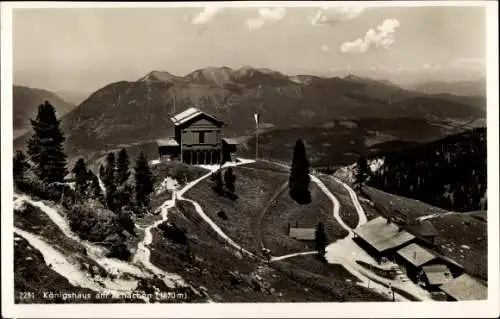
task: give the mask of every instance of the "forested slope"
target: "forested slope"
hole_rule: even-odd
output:
[[[446,209],[460,212],[486,209],[487,169],[486,134],[486,128],[477,128],[466,132],[448,137],[432,143],[413,148],[387,152],[380,152],[372,157],[377,158],[384,158],[384,164],[380,169],[373,173],[368,183],[369,185],[397,195],[421,200],[427,203]]]

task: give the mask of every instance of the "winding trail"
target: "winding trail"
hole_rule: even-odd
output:
[[[26,202],[40,209],[60,230],[65,236],[81,244],[86,250],[88,257],[109,273],[117,277],[112,280],[98,276],[92,277],[85,271],[80,268],[81,264],[54,248],[40,237],[27,231],[15,228],[15,233],[28,241],[30,245],[39,251],[48,265],[58,273],[67,279],[72,285],[90,289],[97,292],[105,292],[114,296],[129,292],[137,288],[138,282],[137,278],[152,278],[156,276],[163,280],[166,286],[171,288],[187,285],[179,275],[167,272],[157,267],[150,262],[151,251],[148,247],[152,242],[153,238],[151,230],[168,219],[168,210],[175,206],[176,199],[190,201],[195,207],[197,213],[223,238],[239,251],[253,256],[253,254],[247,251],[230,239],[203,211],[200,205],[196,202],[183,197],[184,193],[204,179],[210,176],[212,172],[220,168],[219,166],[208,167],[210,172],[191,182],[177,192],[173,190],[171,199],[162,204],[159,208],[162,218],[146,228],[137,226],[145,231],[144,239],[139,242],[131,263],[112,258],[106,258],[107,249],[79,238],[71,229],[66,219],[59,213],[57,208],[48,205],[41,201],[32,200],[28,195],[14,194],[14,207],[20,208]],[[235,163],[226,163],[222,168],[246,164],[253,161],[245,160]],[[103,192],[107,191],[99,177],[99,183]],[[150,301],[143,298],[146,303]]]
[[[234,166],[244,165],[255,161],[239,159],[237,163],[226,163],[222,167],[218,165],[200,166],[209,170],[210,172],[187,184],[181,190],[172,192],[172,197],[159,207],[162,218],[151,225],[145,228],[145,236],[139,244],[131,263],[105,257],[106,250],[104,248],[79,239],[71,230],[65,218],[58,213],[57,209],[38,201],[34,201],[26,196],[18,195],[16,201],[25,201],[41,209],[59,228],[66,236],[80,243],[86,248],[89,257],[111,274],[119,276],[126,274],[141,278],[150,278],[155,275],[161,278],[169,288],[186,284],[179,275],[166,272],[155,266],[150,261],[151,252],[148,247],[153,241],[151,230],[168,219],[168,210],[175,206],[176,200],[184,200],[192,203],[199,216],[222,238],[235,249],[252,257],[258,257],[246,250],[226,235],[222,229],[206,215],[199,203],[182,196],[190,189],[219,169]],[[362,286],[367,287],[387,296],[387,287],[395,283],[370,272],[358,264],[355,260],[361,260],[372,263],[373,259],[351,239],[354,235],[352,229],[346,225],[340,216],[340,203],[320,179],[310,173],[311,179],[324,193],[332,202],[332,210],[335,220],[349,233],[346,237],[327,246],[325,256],[329,263],[340,264],[353,275],[360,280]],[[76,285],[98,291],[105,291],[112,294],[135,289],[138,281],[134,279],[123,279],[112,281],[108,279],[104,280],[100,283],[84,278],[80,270],[71,278],[71,272],[75,270],[74,265],[66,257],[36,236],[20,229],[15,229],[16,233],[29,241],[31,245],[41,252],[45,260],[53,266],[55,270]],[[358,215],[358,227],[367,221],[366,215],[354,191],[346,184],[335,178],[349,193],[354,206]],[[421,300],[429,299],[422,292],[407,285],[401,285],[401,289]],[[314,250],[279,256],[273,256],[270,261],[277,261],[298,256],[315,254]],[[291,169],[287,165],[266,160],[262,160],[288,169]],[[395,300],[409,300],[395,292]],[[284,190],[285,184],[275,195]]]
[[[285,191],[287,186],[288,186],[288,182],[284,182],[281,186],[271,197],[259,216],[258,217],[255,228],[253,229],[256,231],[258,240],[260,241],[260,245],[263,250],[265,248],[264,243],[263,232],[262,234],[263,226],[263,219],[265,215],[278,196],[279,196]],[[274,256],[270,259],[273,260]]]
[[[89,257],[109,273],[118,276],[125,274],[129,274],[136,277],[147,278],[152,278],[151,274],[145,273],[143,269],[129,263],[113,258],[106,258],[107,250],[103,247],[91,243],[85,240],[81,240],[71,229],[66,219],[61,215],[59,213],[57,209],[42,202],[33,200],[27,196],[15,194],[16,199],[15,202],[26,202],[38,208],[48,216],[51,220],[60,230],[65,236],[81,244],[86,250]]]
[[[317,251],[305,251],[307,252],[302,252],[289,254],[281,256],[276,256],[271,258],[271,261],[277,261],[286,259],[294,257],[306,255],[310,255],[317,254]]]
[[[153,238],[151,230],[167,220],[168,216],[168,210],[174,206],[175,206],[175,189],[172,193],[172,199],[165,202],[160,208],[161,216],[162,218],[144,229],[145,233],[143,240],[139,242],[133,258],[133,264],[142,264],[144,267],[163,280],[166,286],[172,288],[178,286],[187,286],[183,279],[178,275],[166,272],[152,264],[150,260],[151,252],[148,247],[152,242]]]
[[[359,201],[359,199],[357,195],[353,189],[345,183],[339,179],[335,177],[333,177],[333,179],[344,187],[348,192],[350,196],[352,202],[357,212],[358,216],[358,224],[356,228],[366,223],[367,219],[366,214]]]
[[[193,187],[197,184],[204,179],[208,178],[214,172],[222,168],[231,167],[242,165],[255,162],[253,160],[249,160],[239,159],[239,162],[235,162],[225,163],[222,167],[218,165],[198,165],[211,171],[210,172],[195,180],[186,185],[184,188],[177,193],[177,199],[186,201],[191,203],[200,217],[222,238],[229,244],[234,248],[242,253],[252,257],[256,257],[254,254],[240,246],[226,234],[224,232],[216,223],[211,220],[209,216],[205,213],[199,203],[183,196],[189,189]]]
[[[70,284],[77,287],[87,288],[97,292],[109,294],[116,297],[135,289],[137,287],[137,283],[133,281],[121,280],[114,281],[98,276],[91,277],[87,272],[83,270],[72,260],[46,242],[38,236],[18,228],[14,226],[14,233],[23,238],[34,248],[39,251],[47,265],[60,275],[67,279]],[[143,300],[147,302],[147,299],[141,298]]]
[[[325,257],[329,263],[340,264],[360,281],[359,285],[373,290],[383,295],[387,296],[390,291],[391,286],[396,287],[404,291],[414,299],[419,300],[431,300],[430,296],[427,291],[410,282],[402,283],[384,278],[366,269],[356,262],[357,259],[369,263],[376,263],[371,256],[352,240],[354,236],[353,230],[345,224],[339,214],[340,210],[340,204],[338,200],[325,185],[325,184],[314,175],[310,174],[312,182],[316,183],[318,186],[332,202],[333,206],[333,216],[340,226],[348,232],[347,236],[327,246]],[[354,190],[345,183],[336,178],[329,176],[342,185],[348,192],[358,215],[358,224],[356,228],[367,222],[367,218],[365,213]],[[311,254],[311,252],[298,253],[282,256],[270,260],[281,260],[297,256]],[[394,291],[394,299],[397,301],[409,301],[410,299]],[[265,160],[264,161],[286,168],[291,169],[288,165]]]

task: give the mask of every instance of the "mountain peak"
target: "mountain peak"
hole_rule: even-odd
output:
[[[208,84],[210,83],[218,85],[223,85],[232,82],[233,75],[235,71],[229,67],[224,66],[220,67],[208,67],[195,70],[185,77],[192,81],[203,84]]]
[[[183,78],[174,75],[166,71],[163,71],[153,70],[140,79],[139,81],[158,81],[170,83],[178,81],[182,79]]]

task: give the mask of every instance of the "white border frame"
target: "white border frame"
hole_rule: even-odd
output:
[[[1,248],[2,254],[2,317],[57,318],[76,318],[84,316],[95,318],[173,317],[177,318],[196,317],[317,317],[417,317],[422,318],[442,316],[451,317],[498,317],[500,313],[499,302],[499,247],[498,162],[498,115],[499,108],[498,87],[498,3],[494,1],[381,1],[374,2],[357,1],[328,2],[247,2],[205,2],[150,3],[128,2],[121,3],[99,2],[1,2],[1,109],[2,131],[1,141],[2,151],[2,178],[1,182],[2,208],[1,220],[2,224]],[[329,5],[336,6],[355,6],[376,7],[399,6],[487,6],[487,95],[487,137],[488,159],[488,204],[489,208],[488,223],[488,300],[450,303],[437,302],[381,303],[372,302],[338,303],[260,303],[190,304],[150,304],[146,305],[128,304],[42,305],[15,305],[13,298],[13,227],[12,200],[13,191],[12,174],[12,94],[12,21],[13,9],[24,8],[106,8],[173,7],[202,7],[207,5],[230,7],[316,7]]]

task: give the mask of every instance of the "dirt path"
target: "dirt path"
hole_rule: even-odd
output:
[[[340,215],[340,205],[338,200],[324,184],[315,176],[311,174],[311,181],[317,184],[318,186],[332,202],[333,206],[333,216],[340,226],[349,232],[346,237],[327,246],[325,256],[329,263],[335,263],[340,264],[353,275],[361,281],[361,285],[378,292],[383,295],[387,296],[390,291],[389,287],[395,287],[404,291],[414,299],[419,300],[431,300],[429,293],[411,282],[401,283],[397,281],[381,277],[359,265],[355,260],[361,260],[370,263],[376,263],[374,259],[370,256],[352,240],[354,235],[351,228],[345,224]],[[352,201],[358,215],[358,227],[367,222],[366,215],[361,205],[355,192],[346,184],[339,180],[335,179],[338,182],[349,192]],[[407,297],[397,293],[393,293],[396,301],[410,301]],[[282,259],[290,258],[303,254],[309,254],[310,251],[282,256]],[[266,161],[276,165],[289,168],[287,165],[270,161]]]
[[[210,177],[212,173],[220,169],[221,167],[218,165],[199,165],[211,171],[194,181],[188,184],[181,190],[177,194],[177,199],[187,201],[191,203],[194,207],[196,211],[205,222],[222,238],[234,248],[240,252],[252,257],[256,256],[239,245],[226,234],[224,232],[216,223],[211,220],[209,216],[205,213],[199,203],[193,200],[183,197],[186,192],[204,179]],[[222,168],[231,167],[238,166],[254,162],[253,160],[249,160],[239,159],[241,161],[234,163],[225,163]]]
[[[112,280],[98,276],[90,276],[88,272],[81,269],[79,265],[70,258],[54,248],[38,236],[18,228],[14,226],[14,233],[23,238],[35,249],[42,255],[46,265],[63,277],[67,279],[70,284],[77,287],[87,288],[97,292],[109,294],[117,298],[122,294],[132,291],[137,287],[137,280]],[[149,300],[142,299],[147,302]]]
[[[310,255],[317,254],[317,251],[305,251],[307,252],[302,252],[290,254],[285,255],[281,256],[273,257],[272,256],[271,261],[278,261],[294,257],[306,255]]]
[[[264,244],[263,231],[262,233],[263,227],[263,219],[265,215],[271,206],[275,202],[276,198],[282,194],[286,189],[288,185],[288,182],[284,182],[280,187],[272,196],[262,211],[259,215],[257,220],[256,221],[256,225],[254,226],[254,230],[256,233],[256,237],[257,239],[260,243],[261,248],[265,248]]]
[[[355,227],[358,227],[362,225],[367,222],[367,219],[366,214],[360,203],[357,195],[353,189],[345,183],[339,179],[335,177],[333,177],[334,180],[340,184],[348,191],[349,195],[358,215],[358,225]]]
[[[145,233],[143,240],[138,243],[137,249],[134,255],[132,263],[141,265],[163,280],[166,286],[172,288],[178,285],[182,286],[186,286],[186,284],[181,277],[175,274],[165,272],[151,263],[150,258],[151,253],[148,247],[152,242],[153,238],[151,230],[167,220],[168,216],[168,210],[175,205],[175,189],[172,193],[172,199],[165,202],[160,208],[161,216],[162,218],[144,229]]]

